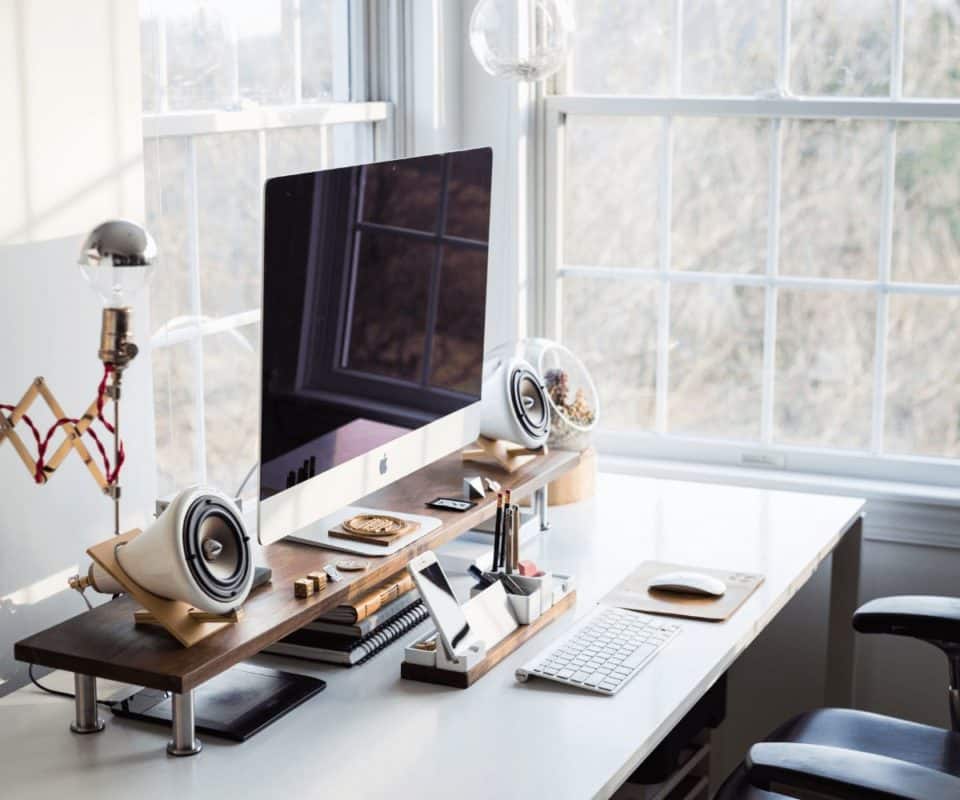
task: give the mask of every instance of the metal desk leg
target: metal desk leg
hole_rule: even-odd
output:
[[[825,698],[827,706],[838,707],[852,707],[855,663],[855,647],[852,617],[858,603],[863,518],[859,517],[849,528],[838,544],[833,553],[831,579]]]
[[[200,752],[203,744],[196,738],[195,731],[194,697],[192,691],[184,693],[172,693],[172,723],[173,739],[167,744],[167,753],[172,756],[187,756],[194,755]]]
[[[105,727],[104,723],[98,716],[97,694],[96,687],[96,678],[92,676],[74,673],[75,699],[75,721],[70,724],[70,730],[75,733],[80,734],[96,733],[102,731]]]
[[[550,524],[548,514],[548,486],[545,485],[534,491],[534,504],[539,516],[540,530],[545,531],[550,529]]]

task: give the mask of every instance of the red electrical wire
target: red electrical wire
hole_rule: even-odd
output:
[[[44,466],[46,451],[56,430],[63,425],[80,423],[78,419],[68,418],[58,419],[47,432],[45,436],[41,437],[39,430],[27,414],[23,414],[22,419],[30,429],[36,443],[38,453],[34,478],[37,483],[43,483],[45,479]],[[88,426],[84,432],[89,434],[94,441],[103,461],[105,476],[108,485],[115,484],[118,480],[121,468],[125,460],[125,453],[123,442],[119,443],[117,464],[112,471],[107,451],[93,427]],[[107,380],[115,368],[111,365],[105,365],[104,374],[98,387],[97,402],[97,417],[110,433],[114,433],[115,429],[104,417],[102,412],[105,400]],[[13,411],[15,407],[7,404],[0,404],[0,410]]]

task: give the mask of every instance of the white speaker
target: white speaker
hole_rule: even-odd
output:
[[[226,495],[208,488],[192,487],[181,492],[147,529],[116,551],[117,560],[124,571],[139,586],[160,597],[182,601],[197,609],[215,614],[223,614],[240,607],[250,592],[255,571],[249,538],[236,505]],[[87,583],[98,591],[109,593],[121,593],[123,588],[95,563],[88,573]]]
[[[495,357],[485,366],[482,390],[480,435],[492,439],[502,439],[533,449],[541,447],[547,440],[550,428],[550,420],[547,396],[542,382],[532,366],[521,358]]]

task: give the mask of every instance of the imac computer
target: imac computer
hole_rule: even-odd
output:
[[[484,148],[273,178],[265,188],[262,350],[259,539],[263,545],[317,526],[341,508],[470,443],[478,434],[483,362],[492,166],[492,150]]]

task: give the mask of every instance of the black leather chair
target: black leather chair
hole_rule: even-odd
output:
[[[948,697],[953,731],[862,711],[847,709],[820,709],[799,715],[777,728],[764,742],[753,745],[745,761],[728,778],[714,800],[783,800],[794,795],[771,791],[774,784],[778,791],[813,791],[824,797],[867,800],[960,798],[960,599],[924,596],[878,598],[865,604],[854,614],[853,627],[861,633],[883,633],[916,638],[939,647],[948,657],[949,671]]]

